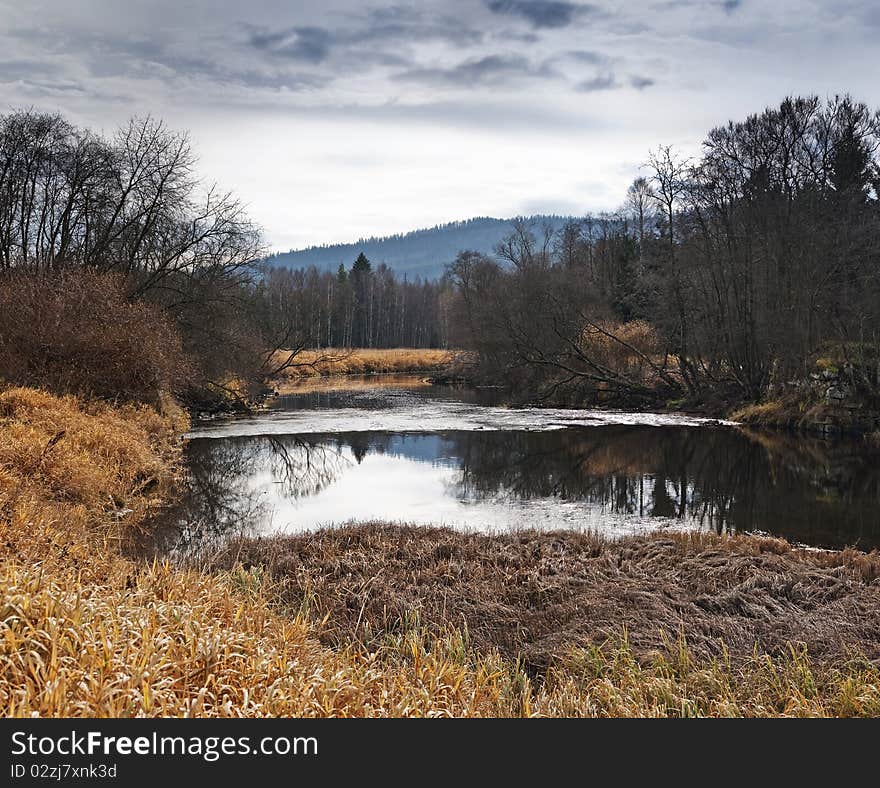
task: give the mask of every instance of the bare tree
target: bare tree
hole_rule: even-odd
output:
[[[640,260],[644,253],[646,224],[650,223],[656,202],[656,196],[649,179],[639,175],[627,189],[626,207],[636,221],[640,250]]]

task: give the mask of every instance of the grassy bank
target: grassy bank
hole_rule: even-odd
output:
[[[237,565],[268,573],[276,594],[289,606],[303,609],[325,623],[321,636],[331,645],[356,641],[374,649],[396,634],[409,616],[428,632],[440,633],[451,627],[463,628],[476,651],[521,659],[532,672],[543,673],[562,652],[595,646],[625,631],[634,655],[648,660],[682,637],[686,640],[692,657],[707,660],[725,658],[740,666],[756,653],[785,654],[791,643],[801,643],[814,658],[826,663],[841,663],[854,650],[880,664],[880,555],[854,551],[830,552],[795,549],[781,539],[750,536],[731,538],[702,534],[669,534],[609,541],[594,535],[560,531],[489,535],[456,531],[372,524],[330,529],[313,534],[234,542],[211,565],[229,570]]]
[[[880,423],[880,417],[873,409],[849,407],[821,402],[811,402],[795,397],[787,397],[744,406],[732,411],[730,419],[755,428],[792,431],[828,436],[839,435],[869,435],[877,430]]]
[[[880,715],[880,676],[876,662],[876,558],[854,553],[809,556],[772,540],[635,540],[613,548],[584,537],[526,535],[495,540],[443,531],[378,528],[343,529],[296,540],[246,543],[201,570],[124,559],[118,548],[171,491],[177,474],[181,417],[175,408],[114,407],[22,389],[0,392],[0,712],[6,715],[197,715],[201,716],[328,715]],[[738,634],[726,649],[716,640]],[[757,633],[754,652],[744,645]],[[771,638],[770,629],[788,623]]]
[[[0,393],[0,600],[0,713],[9,716],[65,716],[196,715],[200,716],[470,714],[516,714],[522,711],[523,687],[514,668],[495,658],[473,661],[463,655],[453,658],[453,643],[422,649],[414,633],[378,653],[328,649],[317,642],[306,619],[277,612],[258,574],[238,571],[212,574],[176,569],[166,564],[143,565],[121,557],[118,547],[173,485],[178,455],[176,414],[159,415],[147,409],[107,407],[21,388]]]
[[[335,375],[355,375],[389,373],[422,372],[440,370],[452,361],[455,355],[452,351],[440,349],[395,348],[389,349],[337,349],[330,348],[321,350],[304,350],[297,355],[293,364],[282,372],[282,380]],[[287,358],[288,351],[278,351],[274,357],[279,364]]]

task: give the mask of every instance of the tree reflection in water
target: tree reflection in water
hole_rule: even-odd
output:
[[[592,502],[613,513],[644,517],[686,519],[718,533],[761,530],[808,544],[840,547],[853,544],[869,547],[880,546],[880,471],[859,443],[845,441],[834,443],[795,436],[759,434],[742,430],[681,427],[606,426],[539,433],[468,433],[460,443],[463,470],[458,494],[473,498],[503,493],[520,498],[549,497]]]
[[[187,476],[177,501],[155,518],[148,543],[136,545],[137,550],[158,554],[170,552],[185,553],[206,549],[230,537],[255,535],[272,521],[272,505],[259,482],[267,477],[282,496],[293,499],[316,494],[335,479],[349,462],[340,449],[324,442],[296,436],[262,436],[255,438],[232,438],[221,440],[192,440],[185,450]]]
[[[829,547],[856,545],[865,548],[880,546],[880,471],[858,444],[814,441],[800,437],[768,436],[732,428],[659,427],[614,425],[546,431],[466,431],[416,435],[366,432],[325,435],[270,436],[192,440],[187,448],[189,484],[178,506],[166,514],[164,535],[156,549],[195,550],[232,535],[272,531],[273,506],[266,485],[282,500],[310,499],[322,492],[373,453],[456,471],[444,494],[476,508],[491,499],[516,505],[531,501],[565,502],[617,516],[656,522],[659,527],[673,521],[722,533],[758,530],[780,535],[796,542]],[[363,501],[351,500],[351,518],[357,519]],[[576,517],[560,523],[560,527],[578,527]],[[396,519],[407,521],[407,511],[400,511]]]

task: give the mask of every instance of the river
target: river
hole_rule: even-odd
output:
[[[427,385],[417,376],[391,375],[305,383],[298,392],[276,398],[269,408],[250,417],[222,419],[196,425],[185,449],[190,482],[178,505],[164,515],[160,551],[194,551],[234,534],[259,535],[296,532],[355,521],[385,521],[499,532],[525,528],[594,530],[612,537],[658,530],[706,530],[719,533],[758,532],[782,536],[796,543],[820,547],[880,548],[880,470],[857,441],[828,441],[752,432],[729,423],[686,415],[505,407],[498,391]]]

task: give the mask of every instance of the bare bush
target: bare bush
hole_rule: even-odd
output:
[[[51,275],[9,273],[0,280],[0,378],[9,383],[41,387],[60,393],[74,393],[91,397],[158,404],[164,393],[175,392],[192,371],[176,331],[158,308],[143,302],[130,303],[125,297],[125,287],[121,277],[82,270],[71,271]]]
[[[626,323],[620,323],[613,321],[600,321],[585,327],[580,344],[584,353],[602,366],[639,384],[650,384],[654,379],[654,366],[649,362],[653,359],[663,356],[662,341],[654,327],[645,321],[637,320]]]

